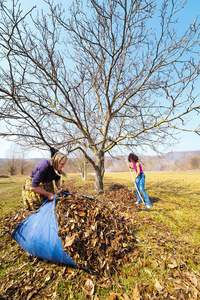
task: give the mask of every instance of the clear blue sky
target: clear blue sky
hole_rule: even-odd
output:
[[[179,143],[175,147],[171,149],[167,149],[167,152],[174,151],[191,151],[200,150],[200,136],[194,133],[180,132],[180,139]],[[181,14],[181,19],[179,23],[179,28],[184,30],[200,12],[200,0],[188,0],[188,2]],[[6,158],[9,151],[10,151],[11,147],[16,147],[12,142],[8,142],[5,138],[3,140],[0,136],[0,146],[1,144],[0,158]],[[43,1],[39,0],[32,1],[22,0],[18,2],[20,2],[24,13],[36,4],[38,9],[44,8]],[[27,157],[48,157],[49,153],[35,150],[29,152]],[[200,125],[200,116],[195,115],[187,127],[190,128],[194,128]],[[145,153],[140,153],[146,155],[151,155],[155,154],[149,150]],[[3,130],[3,125],[4,124],[0,123],[0,130]],[[66,1],[68,4],[72,2],[71,0]],[[199,105],[200,103],[200,96],[199,98]],[[10,4],[10,1],[6,2]],[[156,0],[159,1],[161,0]],[[58,2],[60,1],[55,1]]]

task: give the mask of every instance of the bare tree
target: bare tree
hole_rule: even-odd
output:
[[[86,176],[87,170],[89,166],[89,163],[85,157],[85,155],[79,150],[74,153],[73,158],[74,164],[76,168],[81,175],[81,177],[84,181],[86,180]],[[86,148],[85,151],[86,152],[87,152]],[[88,152],[87,155],[89,155]]]
[[[191,169],[199,169],[200,167],[200,156],[196,155],[194,156],[190,159],[189,164],[191,167]]]
[[[9,176],[15,175],[17,174],[18,168],[18,160],[15,149],[14,149],[13,145],[12,145],[9,150],[7,154],[7,158],[5,160],[3,164],[4,164],[4,167],[6,171],[11,175]]]
[[[116,146],[144,147],[149,146],[156,151],[158,144],[167,145],[174,136],[174,131],[182,129],[200,133],[200,127],[189,129],[185,127],[186,117],[193,112],[199,113],[200,106],[197,100],[196,84],[199,77],[199,25],[196,19],[183,34],[175,31],[178,16],[186,3],[184,0],[139,0],[93,0],[83,1],[75,0],[67,15],[60,4],[56,5],[50,0],[44,0],[47,6],[46,10],[35,15],[33,9],[26,13],[22,13],[19,3],[13,0],[13,7],[8,10],[4,1],[1,1],[0,36],[0,56],[7,65],[0,69],[1,84],[0,89],[0,117],[7,122],[7,131],[0,134],[9,137],[16,136],[18,143],[45,149],[51,145],[66,149],[68,152],[80,149],[94,168],[96,175],[95,186],[97,190],[103,189],[104,166],[105,153],[112,153]],[[92,155],[87,155],[86,148],[91,150]]]
[[[19,149],[18,150],[18,169],[20,174],[23,175],[26,173],[26,170],[29,163],[28,162],[25,158],[27,155],[27,151],[24,150],[26,149],[21,148]]]

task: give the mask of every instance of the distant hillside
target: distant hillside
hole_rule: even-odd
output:
[[[198,151],[190,151],[176,152],[172,152],[159,156],[148,156],[144,157],[144,162],[147,168],[147,171],[161,170],[172,170],[174,171],[185,170],[200,169],[200,150]]]
[[[158,156],[157,155],[155,156],[144,156],[144,157],[149,159],[154,158],[167,158],[168,160],[177,161],[179,159],[190,159],[191,157],[198,156],[200,155],[200,150],[196,151],[184,151],[174,152],[170,152],[166,154]]]
[[[147,156],[143,156],[139,157],[139,158],[143,164],[145,171],[155,171],[174,170],[172,171],[200,169],[200,150],[197,151],[196,151],[171,152],[163,155]],[[123,156],[119,156],[115,158],[107,157],[106,157],[105,161],[106,171],[109,172],[111,171],[116,172],[126,171],[128,170],[127,161],[127,157]]]

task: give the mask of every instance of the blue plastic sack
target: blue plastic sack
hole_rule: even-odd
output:
[[[57,221],[55,208],[56,204],[56,195],[53,201],[47,200],[40,208],[38,211],[32,214],[26,219],[19,224],[12,233],[11,237],[16,240],[20,247],[21,247],[30,254],[40,258],[59,263],[67,264],[77,266],[77,265],[74,261],[67,253],[63,251],[63,246],[60,238],[58,235],[58,225]]]

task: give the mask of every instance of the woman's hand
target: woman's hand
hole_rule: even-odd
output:
[[[34,193],[38,193],[45,196],[50,200],[53,200],[55,195],[54,194],[47,191],[43,189],[39,186],[37,187],[31,187],[31,189]]]
[[[49,193],[48,198],[50,200],[54,200],[54,196],[56,196],[52,193]]]
[[[61,187],[59,188],[58,189],[58,190],[56,194],[58,195],[63,194],[64,190],[64,189],[65,188]]]
[[[57,188],[59,192],[61,192],[65,189],[61,186],[58,186]]]
[[[64,191],[64,188],[61,186],[60,181],[61,180],[58,180],[54,183],[56,183],[56,188],[57,186],[58,193],[60,193]]]

